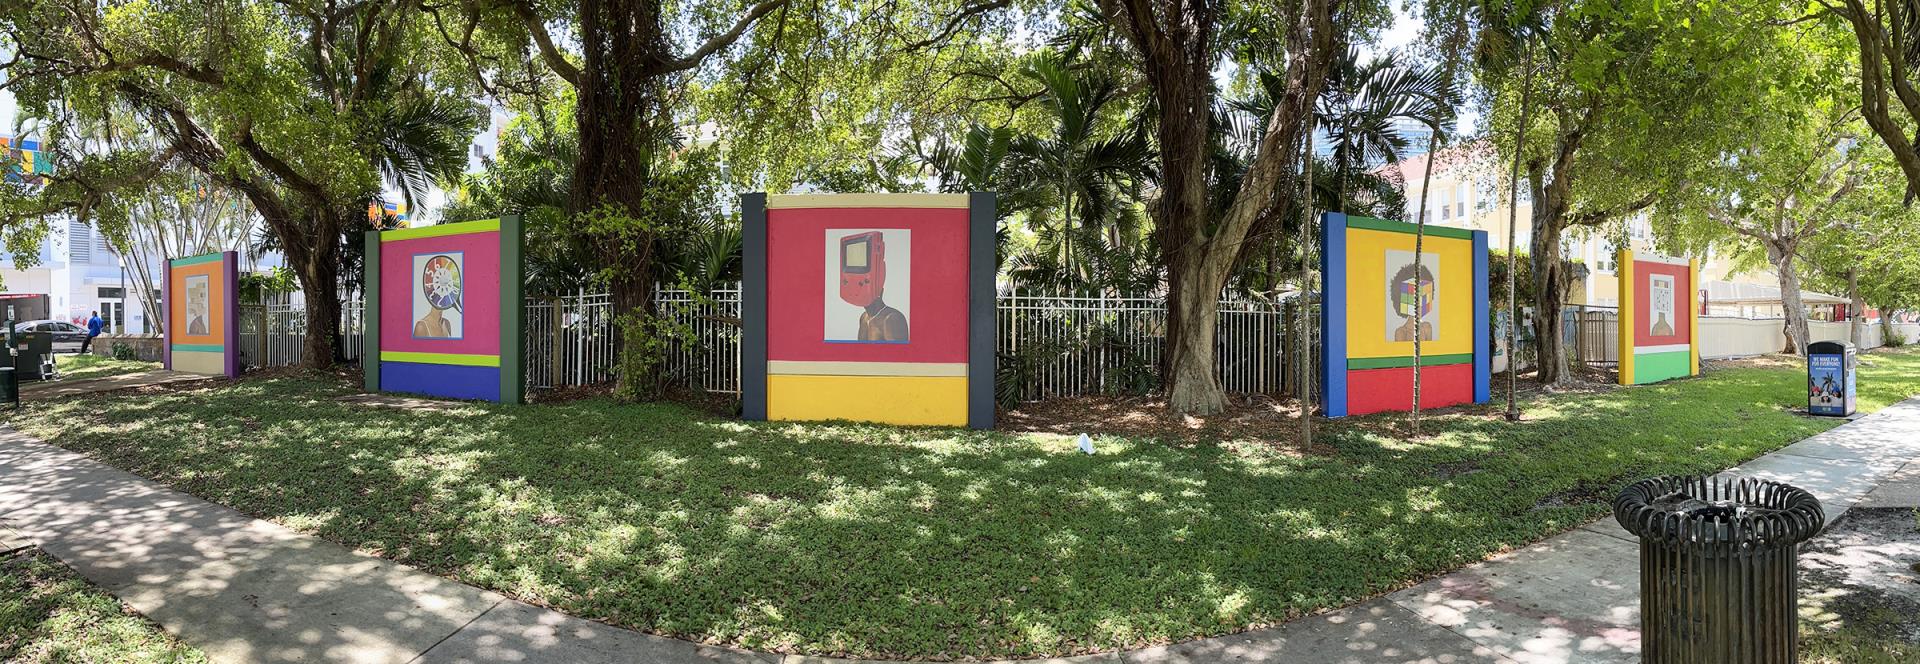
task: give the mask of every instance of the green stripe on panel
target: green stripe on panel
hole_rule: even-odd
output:
[[[476,221],[397,229],[382,232],[381,237],[382,242],[431,237],[464,234],[499,230],[500,224],[498,219]]]
[[[382,351],[379,358],[384,362],[400,362],[467,366],[500,367],[500,357],[495,355],[456,354],[395,351]]]
[[[223,345],[215,344],[173,344],[171,347],[174,352],[195,352],[224,353],[225,349]]]
[[[1634,353],[1634,384],[1646,384],[1691,375],[1691,355],[1689,351],[1673,351],[1657,353]]]
[[[1348,216],[1347,227],[1408,234],[1415,234],[1417,224],[1364,217]],[[1472,240],[1472,231],[1458,228],[1438,226],[1428,223],[1424,233],[1429,236]]]
[[[1413,356],[1394,357],[1350,358],[1347,363],[1348,370],[1410,367],[1414,365]],[[1424,367],[1471,363],[1474,356],[1470,353],[1456,354],[1424,355],[1421,362]]]
[[[173,267],[181,267],[199,264],[219,261],[223,258],[223,254],[219,253],[212,253],[173,259],[170,262]]]

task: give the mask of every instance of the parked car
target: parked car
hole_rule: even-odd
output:
[[[53,320],[35,320],[16,323],[14,329],[16,335],[30,332],[41,333],[49,333],[53,335],[53,351],[58,352],[77,352],[86,338],[86,331],[84,327],[63,321]]]

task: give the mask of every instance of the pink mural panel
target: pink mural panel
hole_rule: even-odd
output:
[[[380,349],[384,351],[494,355],[500,354],[500,239],[498,231],[388,241],[381,245],[381,314]],[[423,265],[444,270],[449,263],[458,264],[459,306],[443,310],[429,325],[420,323],[416,310],[429,311],[415,305],[420,294],[415,292]],[[430,330],[424,337],[415,333]]]

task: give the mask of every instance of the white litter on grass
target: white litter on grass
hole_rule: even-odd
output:
[[[1083,433],[1079,435],[1077,442],[1079,450],[1090,455],[1096,453],[1091,439],[1087,434]]]

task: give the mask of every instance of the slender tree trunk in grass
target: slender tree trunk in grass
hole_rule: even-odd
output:
[[[1523,47],[1522,65],[1525,69],[1510,181],[1510,205],[1509,226],[1506,246],[1509,253],[1507,271],[1507,323],[1505,330],[1508,382],[1505,418],[1510,422],[1520,420],[1516,399],[1518,367],[1516,333],[1519,323],[1517,315],[1517,207],[1520,190],[1520,175],[1530,108],[1532,71],[1530,59],[1531,47]]]
[[[1299,236],[1301,275],[1301,286],[1297,308],[1299,324],[1298,363],[1301,444],[1303,452],[1312,447],[1312,411],[1314,402],[1312,345],[1310,341],[1313,325],[1310,314],[1313,310],[1314,274],[1312,223],[1314,217],[1312,192],[1313,184],[1313,169],[1314,121],[1310,114],[1306,119],[1303,133],[1302,174],[1303,183],[1301,197],[1303,216]],[[1344,186],[1340,204],[1344,210]]]
[[[1427,213],[1431,176],[1441,133],[1436,127],[1431,135],[1422,184],[1419,210],[1416,221],[1416,241],[1413,266],[1414,287],[1413,330],[1413,375],[1411,419],[1412,432],[1415,437],[1420,436],[1420,401],[1422,382],[1422,339],[1420,318],[1424,303],[1420,270],[1422,263],[1425,224]]]
[[[1769,259],[1776,268],[1786,323],[1790,353],[1804,356],[1809,340],[1809,326],[1796,266],[1793,260],[1796,248],[1779,242],[1769,241],[1765,243]]]
[[[1849,341],[1859,348],[1864,346],[1865,324],[1863,313],[1865,309],[1864,301],[1860,294],[1858,282],[1858,266],[1849,266],[1848,273],[1849,320]]]

